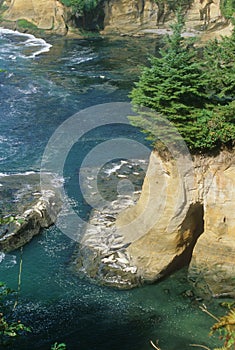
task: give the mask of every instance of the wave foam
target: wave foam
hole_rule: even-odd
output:
[[[0,177],[4,177],[16,175],[25,176],[33,174],[39,174],[39,172],[35,171],[25,171],[27,172],[22,172],[10,173],[6,173],[0,172]]]
[[[0,27],[0,37],[10,37],[14,35],[15,36],[20,37],[23,39],[25,38],[27,40],[22,40],[19,44],[19,41],[17,44],[21,46],[30,47],[38,47],[40,48],[33,53],[28,56],[24,55],[22,55],[22,57],[27,58],[34,58],[39,55],[43,53],[48,52],[52,46],[51,44],[47,43],[44,39],[40,38],[36,38],[34,35],[26,33],[22,33],[18,31],[7,29]]]
[[[0,252],[0,263],[4,260],[5,256],[6,255],[2,252]]]

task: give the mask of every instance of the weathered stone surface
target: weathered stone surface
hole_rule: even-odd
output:
[[[139,189],[142,183],[147,163],[143,160],[135,164],[125,161],[121,161],[120,164],[115,164],[113,168],[104,170],[103,175],[101,171],[98,187],[97,184],[96,169],[83,169],[81,176],[82,182],[85,181],[87,202],[92,204],[96,209],[93,210],[85,232],[74,254],[73,263],[75,271],[81,274],[93,279],[102,284],[122,289],[131,288],[140,284],[139,278],[136,267],[133,263],[131,257],[126,249],[129,244],[124,241],[124,237],[118,231],[116,225],[116,219],[120,212],[136,203],[140,195]],[[122,194],[123,188],[121,186],[127,177],[133,186],[124,186],[126,194]],[[120,181],[119,186],[116,181]]]
[[[166,5],[161,4],[157,5],[155,0],[134,0],[130,1],[126,0],[111,0],[104,3],[104,10],[105,14],[104,25],[104,33],[112,31],[121,33],[121,34],[141,36],[147,34],[165,34],[167,29],[169,32],[169,26],[175,18],[174,12]],[[209,39],[219,38],[223,35],[230,35],[232,31],[232,25],[221,16],[220,7],[220,0],[215,0],[212,2],[205,0],[201,1],[195,0],[185,13],[185,24],[186,30],[185,35],[200,35],[200,40],[203,42]]]
[[[12,0],[9,5],[8,9],[4,15],[4,19],[12,21],[16,21],[20,19],[24,19],[36,25],[40,29],[49,30],[63,35],[67,33],[67,26],[65,22],[65,7],[57,0]]]
[[[199,288],[205,293],[215,295],[226,295],[235,297],[235,203],[235,152],[226,154],[222,153],[217,157],[210,161],[208,169],[203,173],[204,183],[204,233],[200,236],[194,249],[192,259],[189,270],[190,279],[194,282],[195,286]]]
[[[112,0],[105,3],[105,16],[104,25],[106,30],[117,30],[121,32],[127,31],[136,29],[142,25],[147,23],[155,28],[157,19],[157,6],[155,2],[151,0],[120,0]]]
[[[104,27],[103,33],[107,33],[114,32],[123,35],[129,35],[140,36],[152,34],[157,35],[169,32],[169,26],[175,18],[174,12],[165,4],[158,4],[153,0],[110,0],[104,2],[103,11],[104,9],[104,21],[103,26],[100,22],[100,27]],[[9,7],[3,16],[3,20],[16,21],[20,19],[25,19],[35,24],[38,28],[64,35],[68,33],[70,35],[74,35],[73,31],[68,30],[71,24],[71,10],[67,8],[58,0],[5,0],[4,4]],[[230,35],[233,27],[232,24],[222,18],[220,11],[220,0],[215,0],[212,2],[195,0],[192,5],[186,12],[186,31],[185,35],[199,35],[202,42],[215,37],[219,38],[223,35]],[[6,26],[12,28],[11,22],[3,22]]]
[[[189,263],[193,247],[197,238],[202,233],[202,205],[195,196],[195,186],[193,168],[193,164],[190,157],[183,156],[173,159],[162,158],[156,151],[151,156],[140,199],[136,206],[120,214],[117,220],[117,226],[124,237],[124,241],[132,242],[127,249],[138,271],[139,279],[145,282],[153,282],[167,275],[171,272]]]
[[[222,151],[218,156],[196,156],[191,161],[189,156],[170,157],[162,156],[156,152],[152,153],[143,186],[141,196],[137,203],[130,201],[125,205],[125,197],[120,197],[118,201],[111,202],[109,208],[93,213],[90,222],[93,226],[88,228],[83,238],[80,259],[81,267],[86,273],[102,282],[120,287],[125,288],[156,281],[185,265],[189,265],[189,276],[194,285],[204,293],[235,296],[235,214],[234,210],[235,196],[235,152]]]
[[[193,255],[189,270],[189,278],[193,280],[196,287],[201,289],[203,293],[207,292],[213,295],[226,295],[235,296],[235,214],[234,210],[235,196],[235,152],[223,152],[215,157],[195,157],[193,164],[193,181],[188,181],[189,187],[183,186],[179,193],[178,186],[182,184],[176,180],[177,169],[169,162],[163,162],[163,168],[167,173],[170,179],[166,179],[164,208],[159,207],[162,202],[158,200],[150,205],[151,210],[145,210],[146,202],[144,198],[149,196],[147,182],[154,184],[151,188],[153,198],[157,199],[157,194],[160,193],[156,179],[159,179],[159,167],[151,158],[142,194],[137,206],[122,214],[117,220],[117,224],[130,223],[128,227],[131,244],[127,247],[127,251],[137,269],[140,279],[144,281],[154,281],[168,274],[172,271],[190,262],[191,254],[193,248]],[[144,213],[143,225],[139,228],[132,219],[139,216],[144,207]],[[154,216],[156,223],[148,230],[147,226]],[[143,230],[141,238],[134,240],[141,229]],[[183,196],[188,190],[190,195]],[[181,198],[181,204],[176,198]],[[157,215],[161,209],[161,216]]]
[[[29,174],[5,175],[1,175],[0,180],[0,200],[1,198],[0,215],[2,218],[10,215],[15,218],[13,221],[3,225],[0,225],[0,251],[8,252],[22,246],[31,240],[33,236],[37,235],[42,228],[47,228],[55,222],[62,205],[59,193],[55,184],[53,176],[48,175],[48,188],[44,188],[43,192],[40,189],[40,175],[37,173],[31,173]]]

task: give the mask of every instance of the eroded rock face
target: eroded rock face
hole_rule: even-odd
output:
[[[4,14],[4,18],[11,21],[16,21],[20,19],[24,19],[36,25],[39,29],[48,30],[58,33],[63,35],[67,33],[67,26],[65,22],[66,14],[65,8],[62,3],[57,0],[10,0],[8,11]]]
[[[235,152],[225,151],[214,157],[195,156],[193,160],[188,156],[182,156],[171,158],[163,157],[156,152],[152,153],[140,197],[136,205],[132,202],[127,203],[128,208],[120,212],[124,198],[119,198],[119,203],[114,202],[103,212],[93,213],[90,222],[95,224],[92,229],[88,228],[83,238],[81,246],[85,253],[80,255],[80,268],[90,271],[94,268],[90,276],[96,278],[101,282],[121,288],[125,288],[156,281],[185,265],[189,265],[189,276],[194,285],[205,294],[235,296],[235,268],[234,264],[235,250],[235,215],[234,211],[235,195]],[[111,244],[104,245],[109,239],[113,240]],[[110,213],[113,219],[110,221]]]
[[[55,222],[62,205],[61,199],[56,184],[54,177],[48,174],[48,188],[44,188],[43,192],[40,189],[40,175],[37,173],[28,173],[30,174],[1,175],[0,180],[0,197],[1,201],[0,210],[0,218],[9,217],[15,218],[9,222],[0,225],[0,251],[8,252],[18,248],[29,242],[32,238],[40,232],[42,228],[47,228]]]
[[[151,34],[155,35],[168,33],[172,22],[175,18],[175,13],[171,7],[161,2],[157,3],[153,0],[108,0],[103,2],[103,9],[97,7],[97,12],[92,15],[93,19],[91,22],[89,14],[81,23],[87,22],[87,29],[89,29],[89,24],[94,30],[94,20],[99,27],[104,29],[103,33],[115,32],[123,35],[142,36]],[[58,0],[5,0],[4,3],[9,9],[3,14],[3,19],[13,22],[5,22],[6,26],[14,29],[14,22],[20,19],[24,19],[34,24],[40,29],[51,32],[64,35],[68,33],[72,36],[72,32],[68,30],[69,25],[74,26],[71,21],[72,16],[70,8],[66,7]],[[199,1],[195,0],[191,4],[185,11],[185,17],[186,35],[198,35],[199,33],[202,42],[216,37],[219,38],[223,35],[230,35],[232,31],[233,26],[224,20],[221,15],[220,10],[220,0],[215,0],[212,2],[208,0]],[[81,24],[77,23],[78,27]]]
[[[176,204],[176,210],[172,211],[173,206],[177,201],[177,187],[181,183],[175,180],[176,170],[172,164],[163,163],[164,169],[168,168],[169,179],[166,180],[166,193],[164,208],[160,218],[156,215],[156,223],[149,231],[143,227],[145,234],[139,239],[133,241],[127,249],[143,281],[154,281],[185,264],[189,264],[193,250],[189,271],[190,279],[202,294],[235,296],[235,267],[234,263],[235,253],[235,214],[234,210],[235,198],[235,151],[231,152],[222,152],[216,157],[195,157],[193,161],[193,181],[187,183],[191,186],[184,189],[189,195],[184,196],[184,190],[180,190],[181,203]],[[143,193],[141,197],[146,195],[146,180],[154,183],[155,192],[153,197],[157,198],[158,186],[156,179],[160,179],[158,168],[150,158],[149,169],[143,189]],[[131,222],[136,213],[141,211],[141,207],[145,206],[142,197],[136,207],[130,210],[131,216],[127,213],[123,213],[119,220],[127,220]],[[147,214],[146,219],[148,221],[159,211],[159,201],[155,201],[157,205],[152,204],[152,213]],[[129,232],[133,227],[129,225]],[[168,229],[175,226],[174,230]]]
[[[235,297],[235,209],[235,153],[228,154],[222,153],[214,159],[210,160],[208,168],[203,174],[204,186],[204,231],[198,240],[193,252],[192,260],[190,264],[189,273],[189,277],[194,283],[196,287],[206,294],[230,296]]]
[[[157,19],[157,6],[155,2],[151,0],[111,0],[104,3],[105,18],[104,25],[106,30],[114,30],[122,32],[132,30],[137,28],[145,23],[147,23],[155,28]]]
[[[159,2],[158,4],[153,0],[111,0],[109,1],[105,1],[104,6],[105,17],[104,22],[104,32],[117,32],[122,34],[139,36],[147,34],[164,34],[168,32],[170,28],[170,24],[175,20],[175,14],[172,8],[166,4]],[[193,0],[188,8],[185,8],[185,19],[186,35],[200,35],[201,41],[203,42],[209,39],[218,38],[218,39],[223,35],[230,35],[232,31],[232,25],[227,22],[221,15],[220,8],[220,0],[214,0],[213,2],[209,0]]]
[[[195,200],[193,170],[193,164],[189,156],[181,156],[177,159],[168,158],[163,158],[155,151],[151,156],[140,199],[136,206],[119,215],[117,222],[117,227],[124,237],[124,241],[131,242],[127,249],[128,253],[130,254],[139,275],[139,279],[144,282],[152,282],[157,280],[189,262],[190,257],[196,237],[200,234],[202,229],[200,220],[198,226],[196,221],[198,216],[197,211],[201,212],[201,205]]]

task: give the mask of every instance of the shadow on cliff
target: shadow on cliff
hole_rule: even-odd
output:
[[[190,205],[188,212],[182,224],[180,231],[180,238],[178,244],[179,248],[186,246],[184,249],[182,254],[176,256],[173,260],[163,272],[163,276],[168,276],[174,272],[184,267],[189,265],[192,257],[193,250],[199,237],[204,231],[204,209],[202,204],[198,202]]]

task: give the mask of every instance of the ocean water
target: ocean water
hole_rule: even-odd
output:
[[[22,260],[22,278],[18,304],[12,315],[32,328],[32,333],[16,340],[10,345],[9,349],[49,349],[54,342],[65,342],[70,350],[145,350],[152,349],[149,341],[159,339],[159,345],[162,350],[189,350],[192,343],[203,344],[209,346],[216,344],[216,338],[208,338],[209,328],[214,322],[198,308],[203,301],[212,312],[222,313],[218,305],[219,301],[202,300],[186,297],[184,292],[191,289],[186,276],[186,269],[179,271],[160,283],[126,291],[121,291],[96,285],[90,281],[78,278],[71,269],[71,259],[75,243],[56,226],[52,226],[36,237],[20,251],[0,255],[0,280],[5,281],[10,287],[16,290],[21,258]],[[157,40],[142,38],[123,38],[117,37],[80,39],[52,38],[47,42],[29,35],[0,29],[0,66],[3,70],[0,74],[0,173],[4,174],[36,172],[40,171],[43,154],[52,134],[70,117],[83,109],[102,104],[129,101],[128,95],[139,73],[139,65],[147,63],[147,54],[154,54],[158,46]],[[144,138],[137,130],[124,124],[95,128],[83,136],[70,153],[65,163],[64,175],[68,193],[84,219],[88,218],[90,208],[83,200],[81,191],[77,191],[77,175],[82,161],[98,144],[111,139],[127,137],[149,147]],[[120,166],[113,158],[105,169],[108,176]],[[8,305],[13,306],[14,298]]]

